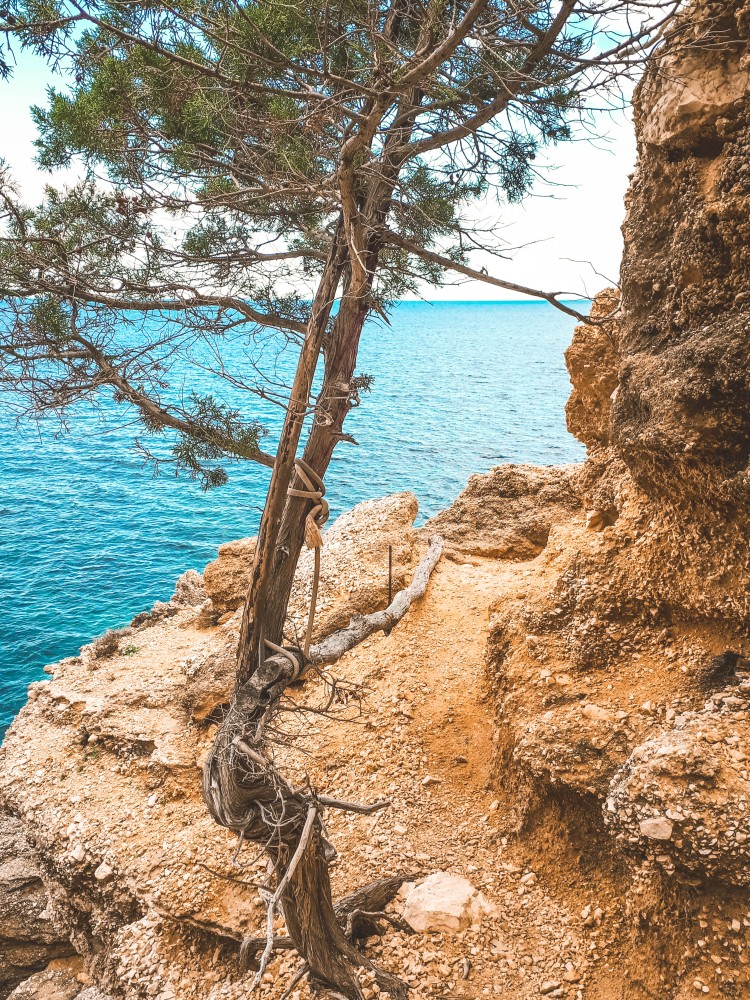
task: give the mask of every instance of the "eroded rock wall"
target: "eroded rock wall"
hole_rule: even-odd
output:
[[[750,446],[750,172],[750,58],[748,54],[748,6],[741,3],[699,3],[679,26],[673,42],[648,70],[635,98],[635,119],[639,140],[639,163],[629,194],[621,278],[623,301],[619,340],[622,363],[612,413],[612,443],[636,482],[650,495],[682,504],[689,501],[725,517],[747,516]]]
[[[625,518],[638,534],[638,565],[624,568],[631,594],[648,606],[659,606],[666,622],[704,618],[745,633],[750,627],[750,133],[750,55],[748,51],[748,6],[744,3],[698,3],[690,6],[637,89],[634,111],[640,157],[627,199],[620,313],[611,324],[579,327],[567,357],[574,388],[567,409],[569,428],[589,447],[589,458],[580,483],[589,506]],[[612,310],[612,293],[602,295],[594,308],[595,317]]]
[[[580,326],[566,355],[573,388],[567,410],[569,429],[587,445],[588,457],[575,482],[587,514],[554,524],[534,575],[520,580],[517,595],[497,601],[490,624],[488,667],[498,698],[496,777],[527,837],[554,820],[601,877],[608,864],[625,866],[610,888],[641,947],[638,969],[646,995],[682,996],[694,991],[748,996],[746,932],[750,919],[747,876],[750,838],[750,258],[750,5],[697,2],[681,15],[635,93],[638,164],[628,195],[619,310],[614,292],[603,293],[593,307],[594,322]],[[657,974],[653,959],[658,951],[666,970]],[[652,957],[643,956],[650,932]]]

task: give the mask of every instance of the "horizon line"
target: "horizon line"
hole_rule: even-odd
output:
[[[396,299],[392,300],[394,304],[425,304],[429,305],[448,304],[493,304],[548,305],[554,305],[547,300],[526,298],[520,299],[441,299],[433,300],[420,298],[412,299]],[[593,298],[580,297],[576,298],[557,299],[561,303],[582,303],[593,302]]]

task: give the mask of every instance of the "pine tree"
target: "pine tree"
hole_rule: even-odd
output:
[[[264,722],[283,689],[306,664],[299,651],[282,653],[287,603],[315,492],[344,433],[344,420],[368,382],[356,373],[359,340],[368,315],[387,317],[389,302],[457,273],[536,295],[577,316],[556,294],[517,286],[471,268],[470,253],[477,245],[501,253],[501,243],[471,223],[472,209],[482,200],[520,200],[531,186],[539,147],[569,139],[592,94],[618,99],[619,79],[636,69],[676,5],[604,0],[305,0],[192,0],[169,5],[81,0],[16,0],[0,13],[1,34],[49,61],[60,72],[60,87],[49,92],[47,107],[34,109],[41,167],[79,166],[82,180],[62,192],[49,187],[40,207],[22,205],[6,168],[2,175],[0,385],[25,398],[32,413],[65,413],[74,402],[106,393],[134,408],[147,430],[173,436],[172,461],[208,487],[224,482],[226,460],[252,460],[272,469],[239,646],[236,696],[205,777],[206,798],[216,820],[267,846],[276,864],[287,926],[315,981],[351,998],[362,996],[355,969],[364,962],[347,939],[332,906],[317,800],[292,790],[262,756]],[[223,336],[270,331],[300,346],[277,449],[264,452],[262,423],[211,395],[170,395],[170,364],[200,339],[221,356]],[[216,364],[219,380],[247,387],[247,373]],[[404,996],[403,985],[379,972],[382,989]],[[322,384],[313,397],[313,382],[322,360]]]

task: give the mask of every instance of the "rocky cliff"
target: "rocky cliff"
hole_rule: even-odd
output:
[[[508,465],[472,479],[459,499],[425,528],[443,533],[448,549],[424,599],[391,634],[372,638],[336,666],[352,685],[342,720],[313,715],[302,728],[291,718],[277,760],[294,779],[347,799],[391,798],[393,808],[372,818],[331,816],[329,834],[340,854],[333,873],[337,894],[383,874],[406,872],[420,884],[406,904],[419,935],[397,931],[367,948],[412,985],[414,997],[545,996],[600,1000],[750,995],[750,519],[748,515],[750,436],[750,103],[749,6],[701,2],[681,17],[637,90],[635,113],[640,158],[628,197],[621,293],[603,292],[566,354],[572,385],[567,422],[589,451],[584,466],[557,470]],[[241,603],[253,541],[229,543],[205,574],[186,573],[172,599],[47,671],[8,734],[0,760],[0,789],[9,833],[0,835],[0,995],[71,1000],[246,996],[248,977],[238,967],[239,942],[263,924],[256,886],[264,860],[235,855],[237,841],[210,823],[199,795],[199,768],[230,690]],[[332,526],[325,539],[318,636],[386,602],[388,546],[394,555],[394,587],[406,582],[425,545],[413,496],[403,494],[359,506]],[[283,953],[264,976],[260,995],[281,998],[297,966]],[[311,557],[305,556],[295,585],[290,628],[303,629],[311,581]],[[314,704],[325,699],[325,678],[312,678],[292,696]],[[449,884],[453,897],[436,901],[430,887]],[[302,981],[288,994],[296,1000],[311,996]]]
[[[588,458],[576,479],[588,530],[558,522],[540,559],[533,592],[524,580],[514,603],[505,595],[494,607],[488,648],[490,674],[499,693],[496,774],[525,837],[549,842],[550,821],[560,834],[548,861],[593,881],[632,935],[613,928],[606,934],[632,980],[624,996],[750,995],[745,937],[750,920],[747,886],[750,788],[746,754],[750,737],[750,506],[750,290],[750,183],[748,6],[703,3],[686,13],[638,88],[634,107],[640,159],[628,195],[619,310],[615,293],[600,295],[591,316],[598,322],[578,327],[567,357],[573,388],[567,411],[569,427],[587,446]]]

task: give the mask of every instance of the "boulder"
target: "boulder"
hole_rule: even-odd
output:
[[[74,953],[71,944],[56,931],[48,911],[48,899],[38,867],[20,821],[0,810],[0,997],[5,997],[19,983],[36,971],[45,967],[52,959]]]
[[[654,860],[668,871],[680,870],[702,879],[717,878],[736,885],[750,886],[750,816],[746,813],[750,790],[744,750],[750,737],[750,725],[747,720],[750,692],[733,687],[708,702],[703,710],[677,716],[673,724],[635,748],[613,778],[604,809],[604,819],[623,849],[632,856]],[[743,685],[750,689],[750,680]]]
[[[238,609],[243,604],[250,581],[257,539],[252,537],[228,542],[219,546],[217,559],[206,566],[203,575],[204,584],[206,595],[212,602],[215,610],[220,613]]]
[[[427,877],[423,882],[413,885],[406,894],[403,918],[418,932],[436,931],[448,934],[455,934],[466,929],[473,924],[478,924],[484,915],[496,916],[496,909],[466,878],[440,870]]]
[[[611,399],[618,384],[618,372],[620,360],[617,348],[617,325],[614,320],[607,323],[583,324],[576,327],[571,344],[565,352],[566,364],[570,374],[572,390],[565,408],[568,430],[592,450],[608,443]],[[598,295],[592,304],[591,317],[600,321],[615,312],[619,303],[619,295],[612,289],[607,289]]]
[[[485,474],[471,476],[466,488],[449,508],[427,522],[424,531],[443,535],[449,552],[492,558],[526,560],[536,557],[545,547],[553,524],[570,518],[571,513],[579,509],[580,501],[574,487],[574,467],[537,467],[529,465],[502,465]]]
[[[413,523],[418,511],[418,502],[413,494],[405,492],[361,503],[339,517],[324,534],[315,633],[316,640],[347,624],[353,615],[370,613],[384,606],[388,587],[388,547],[392,548],[394,592],[406,584],[414,567],[418,536]],[[238,609],[243,603],[249,586],[256,543],[253,537],[220,545],[218,558],[207,566],[204,572],[205,590],[219,614]],[[304,549],[301,555],[290,601],[290,615],[295,628],[304,632],[313,576],[314,555],[312,550]]]

